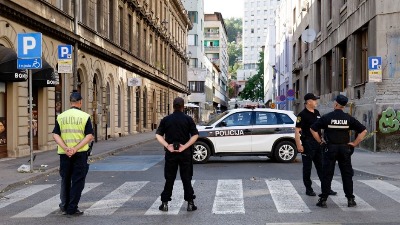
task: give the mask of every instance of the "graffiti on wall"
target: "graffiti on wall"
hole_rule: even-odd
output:
[[[392,107],[388,107],[387,109],[383,111],[380,119],[379,120],[379,128],[380,132],[385,133],[390,133],[394,132],[399,131],[400,125],[400,110],[399,110],[396,112]]]

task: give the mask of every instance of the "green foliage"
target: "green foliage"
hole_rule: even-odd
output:
[[[264,99],[264,53],[260,51],[260,57],[259,57],[257,74],[254,75],[250,78],[248,80],[243,90],[240,94],[241,99],[247,99],[253,101],[263,101]]]
[[[228,40],[228,42],[231,42],[236,41],[236,37],[241,37],[242,35],[242,19],[240,18],[228,18],[230,19],[225,19],[224,21],[227,32]]]

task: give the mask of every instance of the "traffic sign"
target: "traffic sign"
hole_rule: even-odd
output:
[[[42,67],[42,59],[40,58],[33,58],[31,59],[17,59],[17,69],[41,69]]]
[[[59,45],[58,48],[58,59],[72,59],[72,45]]]
[[[17,36],[17,57],[20,58],[30,59],[35,58],[41,58],[42,56],[42,34],[40,33],[18,33]]]
[[[382,58],[379,56],[371,56],[373,57],[368,57],[368,66],[369,70],[381,70],[382,62]]]

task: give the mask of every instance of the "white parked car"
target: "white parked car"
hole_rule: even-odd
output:
[[[193,158],[195,163],[206,163],[210,156],[235,156],[239,155],[258,156],[267,156],[280,162],[291,162],[297,157],[297,151],[295,143],[295,125],[296,117],[292,111],[280,110],[265,108],[244,109],[235,109],[226,111],[220,114],[202,126],[197,126],[199,133],[199,137],[194,146]]]

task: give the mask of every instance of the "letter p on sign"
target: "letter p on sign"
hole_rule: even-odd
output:
[[[59,45],[58,48],[58,59],[71,59],[72,57],[72,45]]]
[[[25,59],[41,58],[42,56],[42,34],[40,33],[18,33],[17,36],[17,52],[18,58]]]
[[[368,57],[368,64],[369,70],[380,70],[381,68],[382,62],[382,58],[379,56],[374,56],[372,57]]]

